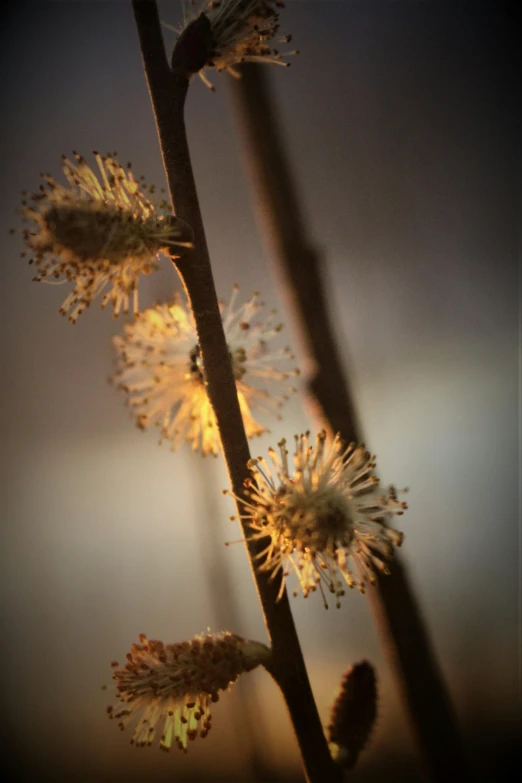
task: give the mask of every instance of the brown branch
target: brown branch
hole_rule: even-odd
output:
[[[220,501],[219,491],[216,498],[215,464],[213,460],[202,460],[201,455],[191,451],[191,461],[196,482],[196,493],[202,498],[205,508],[204,513],[197,515],[196,523],[199,531],[198,540],[201,553],[202,566],[209,589],[211,605],[214,611],[216,626],[221,629],[238,630],[240,626],[240,612],[232,575],[225,557],[227,552],[222,539],[220,527],[211,521],[218,512],[217,506]],[[236,689],[237,710],[233,711],[233,729],[240,742],[244,744],[248,759],[247,772],[252,783],[265,783],[273,776],[273,767],[265,757],[263,743],[258,741],[257,734],[263,734],[264,728],[259,708],[259,700],[252,696],[252,683],[240,680]],[[248,695],[246,688],[250,688]]]
[[[352,396],[337,347],[329,312],[319,259],[307,237],[263,66],[249,64],[241,67],[242,79],[229,79],[246,154],[245,158],[254,187],[257,211],[270,244],[275,267],[302,340],[305,354],[311,365],[307,390],[320,418],[327,422],[333,434],[339,432],[346,442],[362,441]],[[367,591],[386,652],[399,681],[412,726],[429,772],[434,781],[469,780],[468,770],[452,706],[417,602],[403,566],[398,559],[394,561],[391,576],[378,575],[377,588]]]
[[[178,56],[170,70],[165,55],[156,0],[133,0],[133,8],[138,31],[145,72],[156,122],[170,194],[176,214],[190,224],[194,232],[195,248],[176,262],[190,301],[196,325],[208,387],[208,395],[216,416],[224,455],[233,492],[242,496],[250,454],[241,416],[231,364],[222,324],[191,164],[184,122],[184,107],[189,81]],[[308,781],[314,783],[340,783],[343,773],[332,761],[314,700],[286,593],[280,601],[276,601],[280,583],[278,579],[271,581],[254,567],[255,557],[263,545],[250,539],[246,545],[272,648],[270,671],[282,691],[298,741]],[[191,38],[188,42],[191,58],[198,43]]]

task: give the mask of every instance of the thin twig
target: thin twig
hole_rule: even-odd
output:
[[[196,492],[203,502],[204,510],[197,515],[198,541],[200,547],[202,562],[217,627],[221,629],[239,629],[241,613],[238,604],[238,595],[234,588],[232,575],[225,558],[226,548],[223,543],[220,526],[211,522],[218,512],[219,492],[216,500],[215,461],[203,460],[199,454],[191,452],[192,473],[196,479]],[[240,680],[235,690],[237,703],[237,708],[233,713],[233,729],[246,746],[249,779],[254,783],[266,783],[273,775],[273,768],[263,752],[263,745],[258,740],[258,734],[263,733],[263,723],[259,707],[259,700],[247,693],[247,687],[252,688],[252,683]]]
[[[321,419],[327,422],[333,434],[339,432],[346,442],[361,441],[354,403],[335,340],[319,258],[308,239],[291,175],[265,73],[261,65],[248,64],[241,67],[242,79],[229,79],[245,152],[245,159],[253,184],[258,215],[270,244],[276,270],[302,341],[306,358],[311,364],[306,390]],[[386,652],[399,681],[413,729],[429,772],[435,781],[468,780],[468,770],[455,717],[427,631],[403,565],[395,559],[390,577],[377,574],[377,588],[367,591]]]
[[[175,262],[192,306],[206,376],[208,393],[218,424],[223,451],[233,492],[238,496],[242,496],[250,455],[237,397],[236,387],[221,319],[191,164],[184,122],[184,106],[189,83],[188,77],[178,68],[171,70],[168,64],[155,0],[132,0],[147,81],[156,122],[169,190],[175,212],[193,228],[196,248]],[[261,543],[247,539],[247,549],[272,648],[270,671],[282,691],[298,741],[307,778],[310,783],[340,783],[343,773],[332,761],[316,707],[286,593],[280,601],[276,601],[280,583],[278,579],[271,581],[254,566],[256,554],[260,552]],[[244,527],[245,539],[249,530]]]

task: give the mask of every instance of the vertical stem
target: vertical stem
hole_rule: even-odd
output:
[[[200,533],[198,537],[201,549],[202,563],[210,593],[217,628],[239,629],[240,613],[231,573],[227,566],[224,547],[219,526],[211,522],[218,512],[219,494],[215,495],[216,485],[215,461],[202,460],[200,455],[192,451],[190,455],[194,467],[193,472],[196,482],[196,494],[203,498],[204,512],[197,515],[197,522]],[[245,690],[252,687],[252,683],[240,680],[235,688],[237,708],[233,713],[233,730],[241,743],[247,746],[243,748],[248,756],[248,766],[246,771],[252,783],[264,783],[273,776],[269,760],[264,757],[263,747],[257,738],[257,733],[263,733],[263,724],[258,707],[259,701]]]
[[[306,233],[263,66],[248,64],[241,67],[242,79],[229,79],[246,153],[246,160],[256,193],[256,205],[271,246],[277,275],[281,279],[288,303],[298,327],[307,358],[312,361],[307,390],[321,419],[327,422],[332,432],[339,432],[346,442],[361,440],[353,399],[337,348],[318,256],[310,246]],[[412,727],[432,779],[441,783],[451,780],[468,781],[468,770],[452,706],[417,602],[403,566],[395,559],[390,577],[377,574],[377,587],[367,591],[387,655],[398,680],[407,706]]]
[[[208,386],[207,391],[217,420],[224,455],[233,492],[242,497],[250,455],[238,401],[236,387],[220,314],[190,158],[184,120],[184,107],[189,81],[187,76],[171,70],[167,62],[155,0],[132,0],[145,70],[171,197],[176,214],[190,224],[194,232],[195,249],[175,261],[192,307]],[[248,529],[243,526],[247,549],[272,647],[271,673],[282,691],[298,741],[308,783],[340,783],[343,773],[332,761],[316,707],[286,593],[280,601],[276,601],[280,583],[278,579],[272,580],[255,568],[255,557],[263,545],[248,538]]]

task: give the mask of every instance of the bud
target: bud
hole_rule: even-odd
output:
[[[197,18],[193,18],[181,31],[172,55],[171,67],[174,72],[180,71],[187,75],[192,75],[203,69],[213,52],[214,48],[211,24],[207,16],[201,13]]]
[[[250,671],[269,660],[271,651],[263,644],[247,640],[228,632],[197,636],[190,641],[166,645],[156,640],[148,640],[144,634],[139,635],[139,644],[133,644],[124,668],[116,668],[112,676],[116,683],[116,696],[122,705],[107,707],[108,718],[116,720],[121,731],[131,724],[135,728],[130,742],[137,747],[152,746],[160,731],[159,747],[167,752],[175,741],[180,750],[187,751],[188,740],[194,740],[198,735],[204,739],[211,727],[210,705],[219,700],[219,691],[227,691],[242,673]],[[119,667],[119,663],[113,662],[110,666]]]
[[[354,767],[358,757],[367,742],[374,725],[376,716],[377,694],[375,673],[370,663],[364,661],[350,667],[345,673],[342,680],[339,693],[331,709],[330,724],[327,729],[329,745],[333,759],[340,765],[349,769]]]
[[[59,310],[74,323],[83,310],[106,289],[101,301],[102,308],[111,302],[115,317],[122,311],[128,313],[131,299],[133,312],[138,313],[138,281],[141,274],[147,274],[158,268],[157,257],[160,252],[171,256],[178,247],[192,247],[191,230],[184,222],[174,217],[165,199],[153,204],[154,187],[146,187],[142,180],[135,180],[129,165],[126,170],[118,163],[115,156],[102,156],[94,152],[99,171],[98,177],[81,156],[75,153],[75,164],[63,156],[62,169],[69,184],[63,187],[51,175],[44,175],[40,191],[21,202],[24,219],[36,222],[36,230],[25,229],[23,233],[26,245],[34,256],[31,261],[39,269],[34,281],[60,283],[73,282],[74,288]]]

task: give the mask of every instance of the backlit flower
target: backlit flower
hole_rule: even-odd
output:
[[[279,444],[279,454],[270,448],[271,468],[262,457],[250,461],[249,466],[253,480],[248,482],[247,500],[240,500],[244,508],[243,518],[248,521],[254,539],[268,539],[267,547],[258,555],[261,569],[274,576],[282,569],[283,577],[279,598],[283,594],[286,578],[294,571],[304,597],[319,587],[326,607],[325,589],[335,595],[337,607],[345,586],[357,586],[363,593],[366,583],[375,583],[375,570],[389,574],[387,562],[393,552],[393,547],[402,545],[403,534],[385,525],[392,515],[401,515],[407,504],[398,500],[396,488],[390,486],[384,494],[378,490],[378,480],[374,474],[375,458],[361,445],[344,448],[338,435],[329,446],[323,430],[312,447],[308,434],[295,437],[295,450],[292,470],[284,439]]]
[[[146,187],[142,180],[135,179],[129,165],[125,170],[113,156],[104,157],[94,152],[99,174],[94,172],[80,155],[74,153],[75,162],[62,157],[62,170],[69,185],[60,185],[51,175],[43,175],[44,183],[37,192],[22,201],[22,215],[36,224],[33,230],[24,229],[24,239],[39,270],[34,280],[40,282],[72,282],[74,287],[59,309],[74,323],[83,310],[105,290],[101,303],[102,308],[111,302],[115,317],[122,311],[128,313],[131,298],[133,312],[138,312],[138,281],[141,274],[147,274],[156,269],[158,252],[173,253],[177,246],[192,246],[187,240],[188,226],[172,216],[168,202],[153,203],[154,187]]]
[[[115,669],[112,677],[116,682],[116,696],[120,704],[106,708],[109,718],[116,720],[121,731],[130,726],[134,729],[130,742],[137,747],[150,746],[159,739],[159,747],[167,752],[174,743],[186,753],[188,741],[207,735],[211,727],[211,704],[219,700],[219,691],[227,691],[241,674],[252,670],[269,659],[270,651],[265,645],[247,640],[228,632],[197,636],[190,641],[165,645],[162,641],[150,640],[142,633],[139,637],[140,644],[133,644],[122,669],[116,661],[111,664]]]
[[[224,70],[236,77],[239,75],[234,66],[244,62],[258,62],[289,66],[284,58],[299,52],[291,51],[281,53],[273,45],[277,43],[290,43],[291,35],[278,36],[279,26],[279,9],[284,8],[284,3],[272,0],[197,0],[191,3],[182,26],[178,28],[164,23],[164,26],[179,34],[176,47],[181,46],[196,25],[201,28],[204,21],[207,26],[206,31],[208,48],[199,54],[192,67],[210,89],[215,89],[205,74],[205,68],[213,68],[220,72]],[[187,46],[185,56],[192,57],[194,49]],[[197,46],[206,45],[202,35]]]
[[[119,368],[113,379],[128,395],[128,402],[140,428],[155,424],[161,429],[161,440],[170,440],[174,450],[182,439],[190,442],[194,450],[200,450],[203,455],[218,453],[220,444],[216,420],[207,394],[204,371],[194,322],[190,311],[177,301],[171,305],[160,304],[139,314],[134,323],[125,325],[123,335],[113,339]],[[286,392],[295,391],[288,383],[289,377],[298,373],[296,369],[280,370],[273,365],[293,358],[288,348],[270,351],[267,344],[281,331],[282,325],[276,322],[274,311],[270,311],[257,321],[257,316],[264,306],[255,294],[241,306],[236,307],[235,303],[238,290],[235,286],[228,306],[221,306],[223,324],[237,386],[238,397],[247,436],[254,437],[267,431],[254,417],[254,412],[275,414],[287,398]]]

